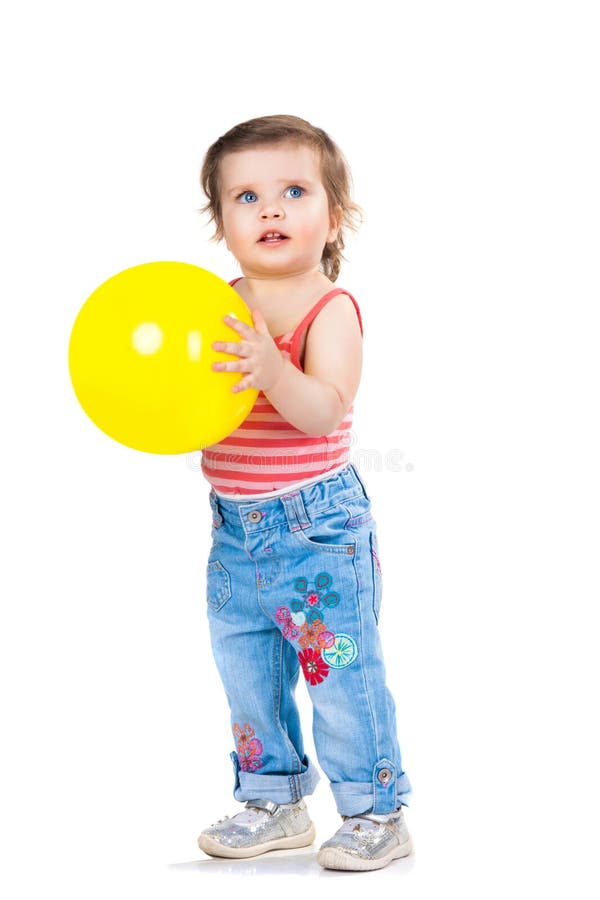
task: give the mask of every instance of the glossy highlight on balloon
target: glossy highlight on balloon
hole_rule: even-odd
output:
[[[240,337],[222,321],[227,314],[253,326],[250,310],[234,289],[217,275],[192,264],[177,262],[152,262],[128,268],[105,281],[87,298],[74,322],[69,341],[69,372],[76,397],[89,418],[107,435],[132,449],[159,454],[187,453],[214,444],[231,434],[247,417],[259,392],[253,388],[232,394],[231,387],[240,380],[240,373],[213,372],[212,362],[238,358],[212,349],[213,341],[236,341]]]

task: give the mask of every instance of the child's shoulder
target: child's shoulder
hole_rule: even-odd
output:
[[[327,328],[332,331],[339,327],[348,328],[355,328],[357,324],[362,334],[362,319],[358,303],[350,292],[342,288],[335,288],[325,293],[309,313],[310,318],[314,320],[314,325],[321,329]]]

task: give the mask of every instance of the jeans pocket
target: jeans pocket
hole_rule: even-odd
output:
[[[331,554],[355,554],[356,542],[351,540],[351,536],[345,529],[345,524],[348,518],[348,511],[345,506],[340,504],[325,511],[313,519],[308,529],[299,528],[291,533],[296,539],[318,551]]]
[[[230,577],[228,572],[218,560],[213,560],[207,564],[207,604],[215,612],[221,609],[231,596],[231,590]]]
[[[347,518],[344,525],[345,529],[350,531],[355,529],[360,530],[366,525],[374,521],[371,508],[371,501],[361,496],[345,501],[344,508],[347,514]]]
[[[373,573],[373,610],[376,621],[379,622],[379,618],[382,596],[382,578],[378,544],[376,531],[370,531],[370,542],[371,558]]]

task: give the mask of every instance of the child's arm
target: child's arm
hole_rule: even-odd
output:
[[[330,300],[313,321],[307,334],[304,358],[304,374],[288,360],[284,360],[283,371],[275,385],[265,393],[269,401],[287,421],[311,437],[328,434],[335,430],[344,418],[357,392],[360,380],[362,361],[362,338],[356,310],[350,298],[344,295],[339,295]]]
[[[347,295],[340,294],[329,301],[312,322],[307,335],[304,359],[304,373],[282,355],[270,335],[260,311],[254,310],[253,315],[256,331],[236,320],[227,321],[244,339],[238,346],[240,362],[214,363],[214,369],[247,373],[234,387],[235,392],[251,387],[263,390],[269,401],[288,422],[311,437],[333,432],[344,418],[358,390],[362,363],[362,338],[355,306]],[[213,349],[236,354],[236,344],[214,342]]]

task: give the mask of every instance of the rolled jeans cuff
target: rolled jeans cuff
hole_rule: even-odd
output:
[[[394,780],[394,784],[390,786],[391,790],[386,792],[386,796],[371,782],[339,782],[330,784],[335,801],[338,813],[344,816],[355,816],[365,812],[371,812],[377,814],[392,813],[403,805],[408,806],[412,797],[412,787],[406,774],[403,773]]]
[[[263,775],[241,770],[237,753],[235,751],[230,754],[234,770],[234,798],[239,801],[245,801],[259,798],[268,799],[278,803],[289,803],[298,801],[304,796],[309,795],[313,793],[320,779],[319,773],[309,757],[305,755],[304,762],[306,768],[302,773],[282,775]]]

